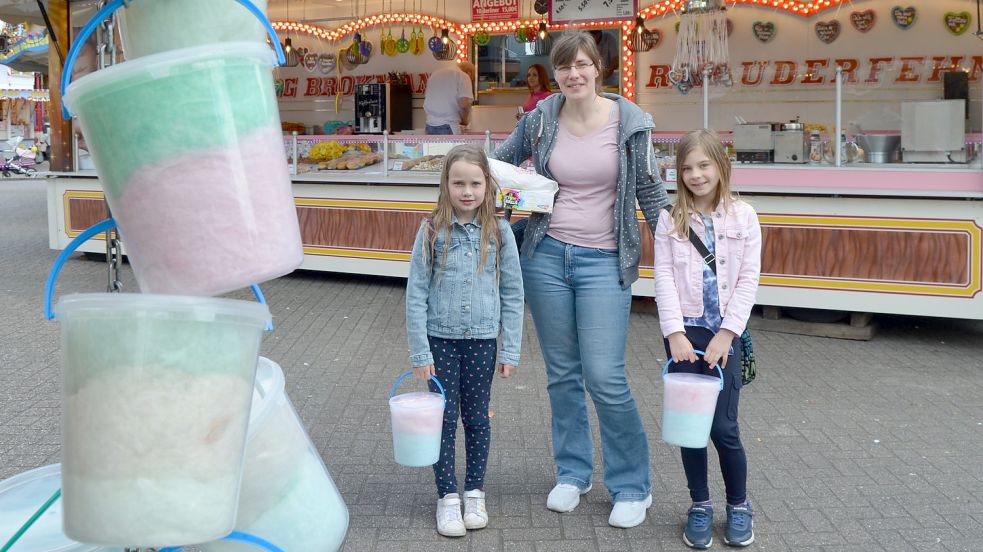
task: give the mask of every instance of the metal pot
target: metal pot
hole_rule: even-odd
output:
[[[782,130],[804,130],[804,123],[796,122],[791,122],[787,123],[782,123]]]

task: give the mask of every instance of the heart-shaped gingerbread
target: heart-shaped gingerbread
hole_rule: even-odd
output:
[[[753,34],[758,40],[764,43],[770,42],[777,35],[777,27],[773,22],[755,21],[752,27]]]
[[[863,11],[856,11],[851,13],[850,18],[852,25],[859,31],[865,33],[869,31],[874,27],[875,21],[875,12],[871,9]]]
[[[968,11],[964,11],[960,12],[946,12],[944,16],[944,23],[949,32],[957,36],[963,34],[969,27],[972,17]]]
[[[832,21],[815,23],[815,30],[818,37],[823,43],[830,44],[836,40],[840,32],[840,25],[838,21],[834,20]]]
[[[911,6],[904,8],[896,5],[892,10],[892,19],[897,26],[903,30],[910,28],[914,23],[917,16],[917,12],[915,7]]]

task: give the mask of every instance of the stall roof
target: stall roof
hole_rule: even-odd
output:
[[[37,0],[0,0],[0,20],[13,24],[17,24],[26,21],[33,24],[43,25],[44,23]],[[47,0],[44,4],[47,5]]]

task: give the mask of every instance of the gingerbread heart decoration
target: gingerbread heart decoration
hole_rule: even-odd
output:
[[[752,27],[753,34],[758,40],[764,43],[770,42],[777,35],[777,29],[775,24],[771,22],[755,21]]]
[[[915,7],[911,6],[904,8],[896,5],[892,10],[892,19],[897,26],[903,30],[910,28],[916,20],[917,12]]]
[[[838,36],[840,32],[840,25],[838,21],[833,20],[828,22],[818,22],[815,26],[816,33],[819,39],[826,44],[831,44]]]
[[[875,12],[871,9],[863,11],[856,11],[851,13],[850,18],[852,25],[859,31],[865,33],[869,31],[874,27],[875,21]]]
[[[961,12],[946,12],[944,16],[945,25],[949,32],[957,36],[963,34],[969,27],[972,18],[970,13],[966,10]]]

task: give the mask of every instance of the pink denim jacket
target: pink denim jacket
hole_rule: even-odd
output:
[[[727,329],[738,335],[743,333],[756,297],[761,267],[761,232],[757,215],[751,205],[739,200],[734,200],[729,211],[720,203],[713,213],[718,291],[722,322],[721,328]],[[677,236],[669,212],[665,209],[660,215],[655,235],[655,291],[662,332],[666,336],[676,332],[684,331],[683,318],[703,316],[703,269],[705,262],[686,236]],[[699,215],[692,212],[689,224],[701,238],[705,235],[705,227]]]

